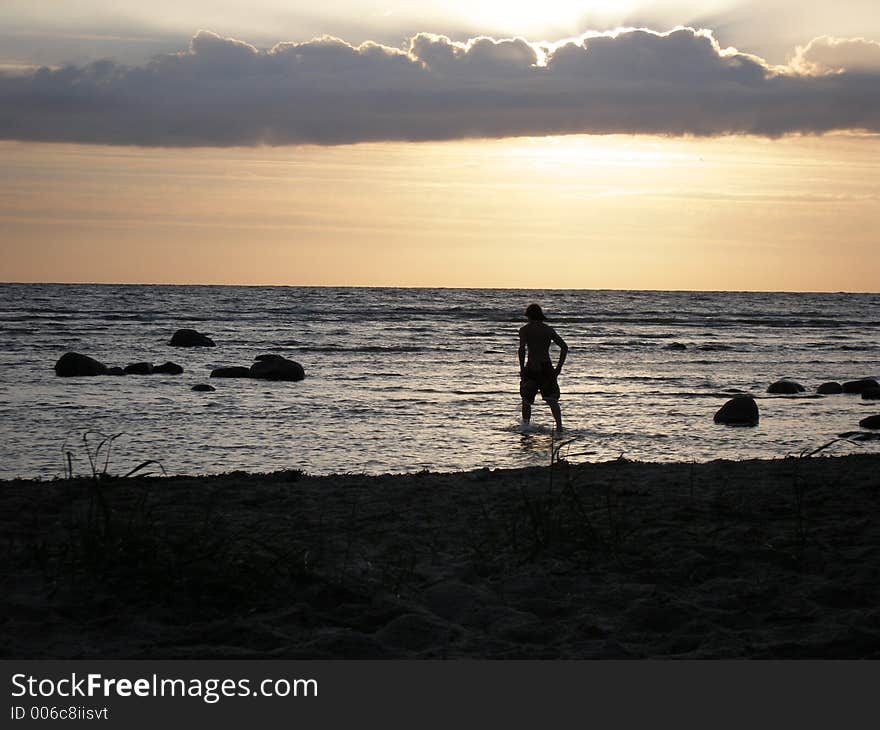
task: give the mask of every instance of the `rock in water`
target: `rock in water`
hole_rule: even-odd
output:
[[[126,375],[125,369],[115,366],[108,369],[107,375],[114,376],[122,376]]]
[[[880,429],[880,415],[873,415],[865,418],[859,421],[859,426],[870,429]]]
[[[242,366],[232,366],[230,367],[222,367],[212,370],[210,377],[213,378],[248,378],[252,377],[250,368]]]
[[[858,394],[869,388],[875,388],[880,387],[880,383],[876,380],[872,378],[866,378],[857,380],[844,382],[842,387],[844,393],[853,393]]]
[[[841,384],[834,381],[821,384],[817,389],[817,393],[825,395],[832,394],[839,394],[843,392],[843,388]]]
[[[54,367],[57,376],[64,377],[104,375],[108,373],[108,369],[106,365],[90,357],[72,352],[67,352],[56,363]]]
[[[861,396],[862,400],[880,400],[880,388],[867,388],[862,391]]]
[[[148,375],[153,373],[153,367],[152,363],[144,362],[128,364],[123,370],[127,374]]]
[[[733,398],[725,403],[714,416],[714,422],[729,425],[756,426],[759,422],[759,412],[755,399],[748,395],[741,395]]]
[[[161,365],[154,367],[152,372],[155,374],[162,374],[177,375],[183,373],[183,367],[175,363],[169,361]]]
[[[179,329],[173,335],[169,343],[170,346],[183,347],[194,347],[198,346],[209,347],[214,347],[215,343],[211,338],[193,329]]]
[[[252,378],[283,381],[299,381],[304,379],[305,375],[302,365],[297,362],[287,359],[279,355],[260,355],[250,369]]]
[[[215,388],[207,384],[198,384],[194,386],[193,385],[192,390],[198,392],[211,392],[215,391]]]
[[[805,390],[804,386],[794,381],[786,379],[782,379],[773,383],[767,388],[767,392],[773,394],[794,394],[804,392]]]

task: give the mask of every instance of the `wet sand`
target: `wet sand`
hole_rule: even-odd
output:
[[[692,464],[651,464],[620,460],[606,463],[444,474],[309,477],[298,472],[192,477],[0,482],[0,512],[3,522],[0,654],[8,658],[642,658],[655,657],[880,658],[880,454]]]

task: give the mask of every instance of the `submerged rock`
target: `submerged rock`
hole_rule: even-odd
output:
[[[843,387],[839,382],[834,381],[822,383],[817,389],[817,393],[825,395],[832,394],[839,394],[843,392]]]
[[[191,391],[202,392],[212,392],[216,390],[213,386],[207,384],[198,384],[192,387]]]
[[[110,376],[122,376],[126,375],[125,370],[121,367],[116,366],[109,368],[106,374]]]
[[[123,370],[127,374],[148,375],[153,373],[153,367],[152,363],[144,362],[128,364]]]
[[[687,350],[687,345],[683,343],[678,342],[674,342],[665,346],[665,350],[682,351]]]
[[[716,413],[714,417],[714,422],[727,425],[748,426],[756,426],[759,422],[759,412],[757,404],[752,396],[746,395],[738,395],[725,403]]]
[[[251,378],[284,381],[299,381],[304,379],[305,375],[304,370],[301,364],[278,355],[258,355],[256,361],[250,368]]]
[[[861,397],[864,400],[880,400],[880,388],[867,388],[861,392]]]
[[[710,343],[708,344],[700,345],[697,349],[702,351],[713,352],[718,352],[731,351],[735,348],[733,346],[724,344],[716,344]]]
[[[173,335],[169,343],[170,346],[183,347],[195,347],[199,346],[206,347],[214,347],[215,343],[211,338],[193,329],[179,329]]]
[[[871,388],[876,388],[880,387],[880,383],[876,380],[872,378],[865,378],[857,380],[844,382],[842,387],[844,393],[860,394],[865,390]]]
[[[183,367],[170,361],[153,368],[153,374],[164,374],[175,375],[182,374],[184,370]]]
[[[68,352],[61,356],[54,367],[57,376],[64,377],[91,376],[104,375],[108,373],[107,366],[91,357],[72,352]]]
[[[853,441],[869,441],[880,440],[880,433],[876,433],[871,431],[846,431],[848,432],[838,433],[839,438],[847,439]]]
[[[801,384],[789,379],[782,379],[773,383],[767,388],[767,392],[773,394],[795,394],[803,392],[806,390]]]
[[[849,431],[838,434],[838,438],[847,439],[851,441],[860,442],[875,441],[880,440],[880,434],[872,431]]]
[[[880,415],[874,415],[865,418],[859,421],[859,426],[864,428],[873,429],[880,429]]]
[[[212,378],[248,378],[252,377],[250,368],[242,366],[232,366],[230,367],[222,367],[212,370],[210,376]]]

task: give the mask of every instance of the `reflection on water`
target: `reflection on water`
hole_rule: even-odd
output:
[[[552,417],[539,398],[533,413],[534,434],[519,434],[517,331],[524,306],[538,300],[572,349],[560,381],[566,437],[575,436],[578,459],[707,460],[718,458],[782,457],[821,445],[880,408],[855,396],[810,397],[820,382],[880,376],[880,295],[749,294],[576,291],[426,290],[112,286],[4,285],[0,287],[0,323],[6,344],[0,353],[0,433],[5,445],[0,474],[50,477],[65,472],[62,444],[88,428],[125,435],[114,443],[110,471],[123,472],[145,459],[159,458],[170,473],[214,473],[239,469],[258,471],[297,468],[316,473],[408,471],[520,466],[549,463]],[[174,361],[185,367],[184,375],[65,379],[54,377],[53,363],[68,349],[91,355],[109,364]],[[277,352],[303,363],[308,377],[298,384],[214,379],[215,393],[192,392],[216,366],[245,365],[264,352]],[[713,413],[736,390],[758,395],[762,421],[756,429],[731,429],[713,424]],[[184,350],[167,346],[172,332],[194,326],[217,341],[217,348]],[[766,385],[781,377],[794,377],[809,389],[802,397],[768,397]],[[74,456],[80,473],[90,468],[81,449]],[[876,442],[840,449],[878,449]]]

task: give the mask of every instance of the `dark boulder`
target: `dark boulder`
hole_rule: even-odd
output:
[[[832,380],[831,382],[826,382],[820,385],[817,389],[817,393],[824,395],[833,394],[838,394],[843,392],[843,388],[841,384]]]
[[[880,429],[880,415],[874,415],[865,418],[859,421],[859,426],[864,428],[873,429]]]
[[[211,392],[215,391],[215,388],[207,384],[198,384],[192,387],[192,390],[198,392]]]
[[[183,347],[195,347],[199,346],[206,347],[214,347],[215,343],[211,338],[193,329],[180,329],[175,332],[169,343],[170,346]]]
[[[252,378],[281,381],[299,381],[304,379],[305,375],[302,365],[297,362],[287,359],[279,355],[259,355],[250,369]]]
[[[805,388],[801,384],[791,380],[786,379],[782,379],[773,383],[767,388],[767,392],[771,394],[797,394],[805,391]]]
[[[880,388],[868,388],[863,390],[860,397],[864,400],[880,400]]]
[[[842,387],[844,393],[859,394],[869,388],[875,388],[880,387],[880,383],[876,380],[872,378],[865,378],[857,380],[844,382]]]
[[[90,357],[72,352],[68,352],[61,356],[54,367],[57,376],[64,377],[87,376],[107,375],[108,370],[107,366],[100,362]]]
[[[127,374],[148,375],[153,373],[153,367],[152,363],[144,362],[128,364],[123,370]]]
[[[160,374],[177,375],[183,373],[183,367],[175,363],[169,361],[161,365],[154,367],[152,372],[155,374]]]
[[[222,367],[212,370],[210,376],[212,378],[248,378],[252,377],[250,368],[242,366],[232,366],[230,367]]]
[[[106,374],[112,376],[122,376],[126,375],[125,370],[121,367],[116,366],[109,368]]]
[[[739,395],[726,402],[717,412],[714,417],[714,422],[729,425],[756,426],[759,422],[759,413],[757,404],[752,396],[746,395]]]

